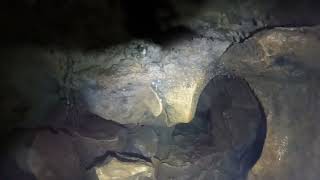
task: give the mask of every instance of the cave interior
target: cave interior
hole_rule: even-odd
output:
[[[318,179],[320,163],[319,145],[320,141],[320,124],[317,120],[320,115],[320,60],[320,1],[311,0],[155,0],[4,0],[0,4],[1,18],[0,39],[1,79],[0,112],[1,126],[0,179],[7,180],[283,180]]]

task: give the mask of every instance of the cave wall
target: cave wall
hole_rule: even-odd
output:
[[[128,123],[169,126],[182,122],[186,123],[192,120],[200,93],[208,81],[218,75],[238,76],[244,78],[254,91],[266,114],[268,130],[265,146],[260,159],[249,175],[249,179],[316,179],[318,175],[317,168],[319,164],[317,148],[318,144],[317,121],[319,105],[318,83],[319,79],[319,29],[318,25],[320,20],[317,1],[219,1],[178,1],[156,2],[138,1],[130,6],[124,5],[127,1],[50,1],[3,1],[0,8],[2,13],[0,18],[3,23],[0,33],[2,46],[0,58],[4,64],[0,68],[3,93],[0,104],[2,121],[1,133],[5,135],[17,126],[23,127],[58,124],[57,119],[63,119],[70,111],[60,111],[58,107],[74,110],[76,108],[88,110],[106,119],[111,119],[124,124]]]
[[[318,89],[319,75],[318,71],[319,47],[319,27],[314,27],[310,28],[277,28],[259,33],[246,41],[230,48],[221,59],[230,70],[247,79],[262,104],[266,114],[268,127],[268,131],[265,145],[261,158],[253,169],[249,179],[316,179],[319,175],[317,169],[319,162],[318,153],[316,149],[318,149],[318,125],[317,121],[319,114],[317,110],[319,107],[319,96]]]
[[[126,0],[117,1],[111,0],[94,0],[90,1],[84,0],[78,1],[70,0],[66,1],[56,0],[25,0],[21,1],[15,0],[3,0],[0,5],[2,26],[0,34],[3,44],[29,43],[30,42],[43,45],[56,45],[71,48],[82,48],[86,49],[103,48],[119,43],[128,41],[135,37],[144,38],[148,38],[158,41],[163,40],[166,33],[177,27],[188,27],[194,31],[206,34],[204,29],[211,28],[219,29],[223,31],[230,37],[237,41],[246,37],[252,32],[265,27],[286,26],[314,25],[319,23],[319,2],[315,0],[296,0],[292,1],[264,0],[246,0],[234,1],[212,0],[179,0],[175,1],[169,0],[158,0],[151,2],[144,0],[140,0],[133,2]]]

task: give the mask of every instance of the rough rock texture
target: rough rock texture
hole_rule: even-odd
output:
[[[133,162],[126,162],[120,161],[115,158],[113,158],[106,164],[101,166],[95,167],[95,171],[99,180],[110,180],[114,179],[129,180],[153,180],[155,177],[154,172],[154,168],[153,168],[151,163],[143,162],[137,162],[139,161]]]
[[[127,151],[134,152],[140,154],[141,154],[146,157],[151,158],[155,156],[158,151],[159,147],[159,141],[160,141],[157,133],[150,127],[136,127],[138,128],[134,128],[129,134],[130,134],[130,139],[128,144]]]
[[[165,180],[169,179],[184,180],[191,179],[214,180],[244,179],[248,171],[257,159],[257,154],[264,144],[259,142],[263,137],[265,130],[262,125],[265,119],[257,101],[248,85],[243,80],[232,77],[221,77],[210,81],[201,95],[196,115],[197,120],[189,124],[182,124],[175,126],[173,134],[171,128],[155,126],[121,126],[93,115],[82,113],[78,115],[79,123],[78,128],[66,126],[64,129],[58,128],[31,129],[35,137],[20,142],[20,147],[16,148],[19,152],[9,156],[14,158],[17,166],[7,172],[12,176],[3,176],[10,179],[18,177],[15,173],[20,171],[34,175],[38,179],[81,179],[86,180],[125,179],[129,180],[150,179]],[[1,165],[7,166],[7,162],[2,162]],[[238,106],[243,103],[247,106]],[[209,114],[203,117],[202,114]],[[0,170],[0,178],[2,173]]]
[[[31,48],[21,49],[16,50],[16,54],[4,52],[6,61],[21,62],[21,56],[29,57],[33,63],[41,64],[43,69],[49,69],[48,73],[61,87],[52,92],[47,92],[48,96],[58,92],[60,97],[65,99],[66,106],[73,106],[80,103],[85,104],[92,113],[96,114],[105,119],[111,120],[123,124],[146,124],[172,126],[178,123],[186,123],[191,121],[193,117],[200,92],[211,77],[222,72],[222,68],[216,63],[217,60],[231,43],[227,40],[211,39],[195,36],[189,36],[176,42],[169,43],[165,46],[161,46],[147,41],[136,41],[106,49],[102,51],[93,51],[85,53],[78,51],[64,51],[57,49]],[[25,78],[18,75],[13,75],[9,78],[20,80]],[[27,67],[31,72],[34,69]],[[34,77],[30,77],[29,80],[34,80]]]
[[[124,123],[142,123],[174,125],[178,122],[189,122],[193,114],[198,95],[206,82],[205,78],[212,78],[212,75],[202,75],[209,69],[220,69],[216,67],[206,67],[223,53],[230,42],[241,42],[259,30],[276,26],[291,26],[310,25],[319,23],[319,12],[317,8],[319,3],[314,0],[299,1],[255,0],[231,1],[216,0],[200,1],[187,1],[183,0],[173,1],[155,1],[151,3],[145,0],[140,0],[133,3],[127,0],[119,2],[95,0],[89,1],[62,1],[56,0],[48,1],[25,0],[18,3],[10,0],[5,0],[1,5],[0,9],[3,14],[0,18],[5,25],[0,31],[0,35],[8,48],[1,49],[1,58],[6,62],[1,67],[1,77],[6,95],[1,97],[1,116],[6,118],[4,133],[14,126],[16,122],[27,119],[43,121],[45,115],[56,101],[64,98],[67,105],[79,103],[72,100],[69,89],[64,92],[60,89],[57,80],[63,86],[76,86],[75,91],[80,91],[88,104],[91,110],[102,117]],[[177,38],[181,33],[181,26],[198,35],[194,41],[187,38]],[[21,47],[21,43],[45,47],[37,49],[30,47],[16,50],[10,46]],[[64,69],[58,78],[52,75],[51,67]],[[43,59],[60,65],[47,67]],[[83,48],[94,48],[98,48],[89,53],[84,53]],[[110,108],[110,101],[120,108]],[[137,100],[142,98],[142,94],[150,100]],[[139,104],[140,108],[132,108],[134,104]],[[124,85],[130,79],[132,84]],[[182,84],[178,84],[181,79],[185,79]],[[131,41],[138,37],[139,41]],[[156,32],[152,36],[149,32]],[[182,95],[177,96],[177,92]]]
[[[81,180],[93,178],[87,170],[96,164],[97,158],[106,154],[106,152],[119,152],[124,151],[127,145],[127,140],[128,136],[127,129],[113,122],[102,119],[92,114],[86,114],[82,113],[78,118],[83,119],[77,128],[65,126],[63,128],[45,127],[37,128],[15,129],[15,135],[12,136],[10,148],[1,149],[0,177],[6,179],[24,179],[24,178],[44,180],[50,179],[55,180],[59,179],[64,180]]]
[[[299,0],[286,1],[272,0],[244,0],[236,1],[214,0],[203,1],[202,6],[196,6],[193,4],[179,7],[179,12],[183,12],[185,16],[180,24],[185,24],[193,30],[211,38],[208,32],[213,32],[218,30],[223,32],[224,35],[235,42],[240,42],[247,38],[258,30],[280,26],[292,26],[315,25],[320,23],[320,13],[314,8],[320,6],[319,2],[312,0],[307,0],[303,1]],[[194,11],[194,14],[190,13]],[[197,10],[198,7],[199,13]]]
[[[319,135],[318,130],[319,126],[317,121],[319,114],[319,88],[318,84],[319,80],[319,54],[320,43],[319,39],[320,35],[319,27],[313,27],[309,28],[277,28],[259,33],[254,36],[243,43],[235,45],[228,50],[224,55],[222,60],[227,67],[236,74],[246,78],[258,97],[266,113],[268,125],[268,132],[264,149],[260,159],[253,169],[249,179],[317,179],[319,173],[317,170],[319,165],[318,140]]]
[[[266,115],[268,130],[266,141],[261,158],[249,174],[249,180],[290,179],[318,179],[319,155],[318,150],[319,138],[317,118],[319,114],[319,62],[320,36],[319,27],[301,28],[274,28],[278,26],[293,27],[308,26],[320,23],[319,1],[315,0],[298,1],[256,0],[242,0],[236,1],[214,0],[203,1],[167,0],[123,0],[119,1],[107,0],[49,0],[4,0],[0,6],[2,27],[0,31],[1,44],[5,46],[0,50],[0,78],[3,92],[0,96],[1,122],[0,137],[15,145],[8,149],[0,148],[0,179],[64,179],[68,180],[127,179],[180,179],[225,180],[246,178],[247,172],[255,162],[260,154],[264,134],[262,112],[259,106],[260,102]],[[230,74],[227,82],[218,80],[207,97],[201,98],[196,112],[199,96],[209,80],[221,74]],[[29,138],[17,142],[10,131]],[[244,78],[248,84],[243,84],[233,80],[234,75]],[[96,115],[84,116],[82,111],[90,111]],[[204,98],[212,108],[209,113]],[[107,120],[112,120],[123,125],[113,123]],[[254,90],[254,96],[248,85]],[[2,141],[1,146],[8,146]]]
[[[248,172],[258,159],[263,147],[266,130],[264,115],[258,101],[245,81],[232,77],[221,77],[212,79],[204,90],[200,97],[195,120],[190,124],[185,124],[177,125],[173,134],[174,138],[174,142],[171,146],[167,157],[163,158],[159,166],[158,175],[158,179],[197,179],[209,180],[232,179],[245,179]]]
[[[213,73],[220,73],[219,68],[215,62],[230,44],[228,41],[212,40],[205,38],[192,38],[181,40],[168,45],[163,48],[155,44],[143,41],[135,41],[128,44],[117,46],[101,53],[87,54],[78,53],[71,54],[72,61],[71,70],[67,69],[65,73],[70,73],[70,87],[79,91],[90,111],[106,119],[110,119],[122,124],[145,124],[164,125],[171,126],[178,123],[186,123],[192,120],[199,95],[205,84],[209,80]],[[212,70],[217,72],[209,72]]]
[[[73,131],[74,138],[72,142],[76,152],[79,156],[80,162],[83,167],[90,167],[95,159],[96,158],[104,155],[108,151],[122,151],[126,148],[128,141],[128,133],[126,128],[122,127],[115,123],[111,121],[107,121],[94,115],[83,117],[88,120],[84,122],[86,123],[81,123],[80,127]]]

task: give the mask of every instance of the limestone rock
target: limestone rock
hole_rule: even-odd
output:
[[[111,121],[107,121],[101,118],[91,114],[82,118],[86,118],[86,121],[80,124],[80,127],[73,131],[74,137],[72,140],[72,144],[74,145],[75,151],[79,156],[80,161],[82,166],[89,167],[96,158],[101,156],[107,152],[105,151],[123,151],[127,145],[128,133],[126,129],[118,124]]]
[[[266,113],[268,132],[262,156],[251,172],[249,179],[255,180],[276,179],[316,179],[319,175],[318,167],[320,163],[318,149],[319,124],[317,120],[319,116],[319,82],[319,71],[320,43],[319,39],[320,35],[319,27],[311,27],[307,28],[277,28],[267,31],[260,32],[244,42],[233,46],[223,55],[222,60],[227,67],[236,74],[245,78],[253,89],[261,103]]]
[[[174,179],[201,179],[205,180],[236,179],[245,179],[248,172],[258,159],[263,147],[266,131],[266,120],[263,112],[257,99],[248,85],[244,80],[233,77],[216,77],[208,83],[200,97],[200,102],[207,101],[208,105],[206,106],[201,102],[197,109],[196,120],[188,124],[177,125],[174,132],[175,140],[174,144],[169,151],[169,155],[159,166],[159,171],[158,175],[159,179],[169,179],[170,176]],[[203,112],[206,109],[208,115],[204,117],[200,116],[199,111]]]
[[[243,43],[237,44],[231,47],[228,51],[222,58],[224,64],[229,70],[245,77],[250,76],[260,76],[268,78],[290,79],[291,78],[299,79],[308,78],[307,72],[311,73],[317,70],[320,66],[317,62],[316,58],[318,54],[318,50],[320,46],[319,41],[319,27],[314,27],[312,28],[276,28],[272,30],[259,33],[254,36]]]
[[[62,52],[56,52],[57,58],[63,59],[60,63],[65,64],[71,63],[70,69],[64,68],[60,69],[57,67],[63,67],[58,63],[51,65],[56,68],[58,79],[62,79],[67,76],[69,80],[65,84],[67,88],[71,88],[76,90],[87,105],[90,111],[106,119],[112,120],[122,124],[147,124],[172,126],[178,123],[186,123],[192,120],[199,95],[208,80],[215,74],[221,73],[221,67],[215,62],[230,44],[227,40],[210,39],[198,37],[190,38],[175,42],[162,47],[156,44],[145,41],[135,41],[107,49],[102,52],[83,53],[73,52],[69,54],[68,59],[66,59],[66,54]]]
[[[140,161],[134,162],[123,162],[115,158],[112,158],[110,162],[104,165],[97,167],[95,167],[95,171],[97,176],[99,180],[111,180],[115,179],[128,180],[152,180],[155,178],[154,175],[154,170],[152,166],[152,164],[145,162],[138,162]]]
[[[155,156],[158,150],[159,142],[159,138],[155,131],[150,127],[142,127],[138,128],[130,133],[129,142],[130,140],[129,146],[127,151],[131,152],[135,152],[139,154],[142,154],[143,156],[151,158],[151,157]]]
[[[313,80],[293,82],[279,82],[270,80],[266,80],[262,83],[260,79],[248,77],[248,80],[260,99],[265,109],[268,122],[268,132],[263,152],[261,158],[253,168],[250,176],[250,180],[283,179],[290,179],[297,180],[305,178],[308,179],[316,179],[319,175],[318,169],[319,159],[318,147],[319,141],[319,134],[318,130],[319,126],[317,121],[319,116],[319,91],[318,80]]]
[[[28,87],[36,96],[29,99],[39,99],[40,104],[45,104],[43,97],[53,97],[48,106],[41,107],[47,109],[61,99],[68,105],[73,106],[79,102],[86,105],[91,112],[105,119],[114,121],[123,124],[140,124],[170,126],[180,123],[186,123],[192,121],[199,94],[209,79],[223,71],[221,65],[216,63],[218,59],[232,42],[222,38],[208,38],[193,34],[173,42],[168,42],[160,45],[146,40],[135,40],[110,47],[100,51],[66,50],[51,48],[27,47],[3,49],[1,57],[8,62],[8,67],[4,67],[7,79],[11,79],[15,83]],[[53,87],[45,84],[47,89],[43,90],[35,86],[29,87],[27,81],[35,83],[51,83]],[[30,64],[22,68],[19,63],[23,59],[29,59]],[[29,72],[28,76],[20,77],[23,73],[11,75],[14,71]],[[35,73],[37,68],[42,69],[41,73]],[[32,118],[44,122],[43,118]],[[41,97],[38,96],[37,90],[41,91]],[[16,87],[20,89],[28,89],[24,87]],[[45,75],[41,74],[43,70]],[[16,83],[22,81],[24,83]]]

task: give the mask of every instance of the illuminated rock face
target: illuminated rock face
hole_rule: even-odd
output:
[[[221,73],[222,69],[216,62],[229,45],[229,41],[213,40],[205,38],[196,37],[163,46],[144,41],[135,41],[108,49],[103,52],[83,54],[84,53],[71,53],[68,59],[60,61],[65,64],[71,61],[70,69],[65,68],[60,71],[61,79],[68,76],[66,86],[80,92],[80,96],[88,106],[90,111],[106,119],[112,120],[122,124],[146,124],[172,126],[178,123],[187,123],[191,121],[193,117],[200,92],[204,87],[207,81],[217,74]],[[66,57],[64,53],[57,53],[57,57]],[[57,63],[54,67],[60,67]]]
[[[20,89],[27,89],[29,82],[38,83],[41,79],[58,81],[53,85],[61,87],[55,87],[51,90],[40,95],[31,89],[40,102],[53,94],[53,101],[59,101],[59,96],[63,97],[68,105],[79,104],[80,98],[91,112],[105,119],[114,121],[123,124],[142,124],[151,125],[172,126],[178,123],[187,123],[192,120],[199,95],[206,84],[212,77],[223,72],[223,66],[217,63],[218,59],[232,43],[226,39],[223,34],[216,32],[214,37],[209,38],[194,34],[189,34],[172,42],[166,42],[162,44],[157,44],[144,40],[136,40],[113,46],[100,51],[96,50],[87,52],[80,50],[64,50],[52,48],[38,48],[34,47],[13,49],[3,49],[4,58],[9,62],[13,64],[11,71],[30,71],[30,77],[21,73],[23,77],[14,77],[25,83]],[[29,60],[30,66],[23,66],[19,65],[23,56]],[[45,72],[37,73],[37,68],[41,69]],[[57,89],[61,90],[61,94],[57,93]],[[43,109],[50,109],[43,105]],[[34,63],[38,66],[31,67]],[[21,76],[19,73],[14,76]]]
[[[120,161],[115,158],[113,158],[110,162],[104,165],[97,167],[95,167],[95,171],[97,176],[99,180],[111,180],[115,179],[128,180],[151,180],[155,178],[154,172],[154,168],[153,168],[151,163],[143,162],[124,162]]]
[[[249,180],[284,179],[316,179],[319,175],[318,168],[320,163],[318,150],[319,138],[319,124],[317,120],[319,116],[319,80],[320,76],[319,71],[320,66],[317,60],[320,54],[319,27],[311,28],[277,28],[260,32],[241,43],[235,44],[226,50],[229,45],[229,41],[198,37],[180,40],[174,43],[161,46],[145,41],[134,41],[98,52],[81,53],[76,51],[65,52],[60,50],[48,51],[44,49],[29,48],[23,50],[12,51],[5,58],[10,61],[15,58],[28,57],[32,63],[49,67],[44,72],[39,74],[31,82],[29,76],[22,74],[20,79],[24,81],[23,87],[32,87],[30,82],[38,83],[37,78],[41,79],[43,74],[48,74],[59,81],[65,91],[68,103],[73,99],[73,95],[82,100],[91,112],[103,118],[102,122],[109,119],[122,124],[139,124],[172,126],[179,123],[186,123],[192,120],[200,93],[209,80],[217,75],[230,72],[246,80],[260,102],[266,115],[268,129],[264,148],[260,159],[249,175]],[[80,158],[76,157],[65,164],[76,167],[73,163],[91,165],[93,158],[104,154],[105,150],[124,151],[124,140],[115,137],[105,140],[99,140],[100,135],[88,136],[85,132],[74,143]],[[111,163],[101,166],[95,166],[96,174],[102,177],[118,177],[122,175],[130,179],[140,173],[149,178],[152,168],[148,162],[129,163],[114,159]],[[156,134],[151,130],[140,134],[131,135],[135,141],[130,142],[134,152],[149,157],[154,156],[162,150],[164,145],[159,142]],[[40,158],[46,158],[54,148],[44,149],[43,153],[40,145],[56,141],[46,141],[47,136],[42,135],[34,142],[34,147],[40,149],[31,155],[31,170],[36,176],[45,178],[49,166],[59,166],[54,159],[46,164],[42,170],[38,168]],[[172,174],[189,170],[188,159],[179,164],[183,158],[185,148],[171,150],[166,162],[160,162],[160,168]],[[119,167],[120,173],[125,167],[134,170],[129,175],[124,173],[105,175],[110,169]],[[207,154],[214,153],[218,150],[208,148],[201,152],[201,158],[191,159],[201,163]],[[237,125],[238,120],[234,119],[235,124],[233,130],[246,132],[246,126]],[[235,111],[226,111],[221,113],[227,120],[231,117],[243,117],[244,115],[229,116]],[[246,103],[232,103],[232,106],[247,107]],[[56,171],[64,171],[61,176],[69,178],[69,174],[61,168]],[[221,136],[215,142],[222,142],[227,139]],[[191,149],[186,157],[190,157],[196,152]],[[143,138],[144,133],[149,134],[151,138],[147,140]],[[92,119],[88,119],[88,124],[97,125]],[[174,136],[177,141],[181,141],[182,135]],[[242,141],[247,139],[240,136],[234,136]],[[226,169],[230,170],[229,161],[226,161]],[[62,159],[65,155],[61,153],[56,155]],[[27,66],[21,66],[17,69],[30,68]],[[170,172],[174,166],[179,168]],[[213,175],[209,174],[207,179],[211,179]],[[56,93],[53,88],[48,92]],[[65,147],[69,149],[69,144],[65,143]],[[92,129],[89,134],[98,130]],[[37,90],[32,93],[39,95]],[[234,98],[242,97],[235,94]],[[37,103],[44,107],[44,103]],[[216,158],[211,162],[218,162]],[[25,90],[31,91],[27,88],[21,88]],[[78,174],[78,169],[73,171]],[[246,125],[251,123],[240,123]]]
[[[317,179],[319,175],[318,167],[320,163],[318,150],[319,148],[319,124],[317,120],[319,116],[319,101],[320,97],[319,90],[319,72],[320,40],[319,42],[320,32],[318,27],[311,28],[277,28],[259,33],[248,40],[241,44],[235,45],[228,50],[221,59],[228,68],[247,80],[259,99],[266,113],[268,131],[263,152],[261,158],[251,171],[249,178],[250,180],[281,179]]]

